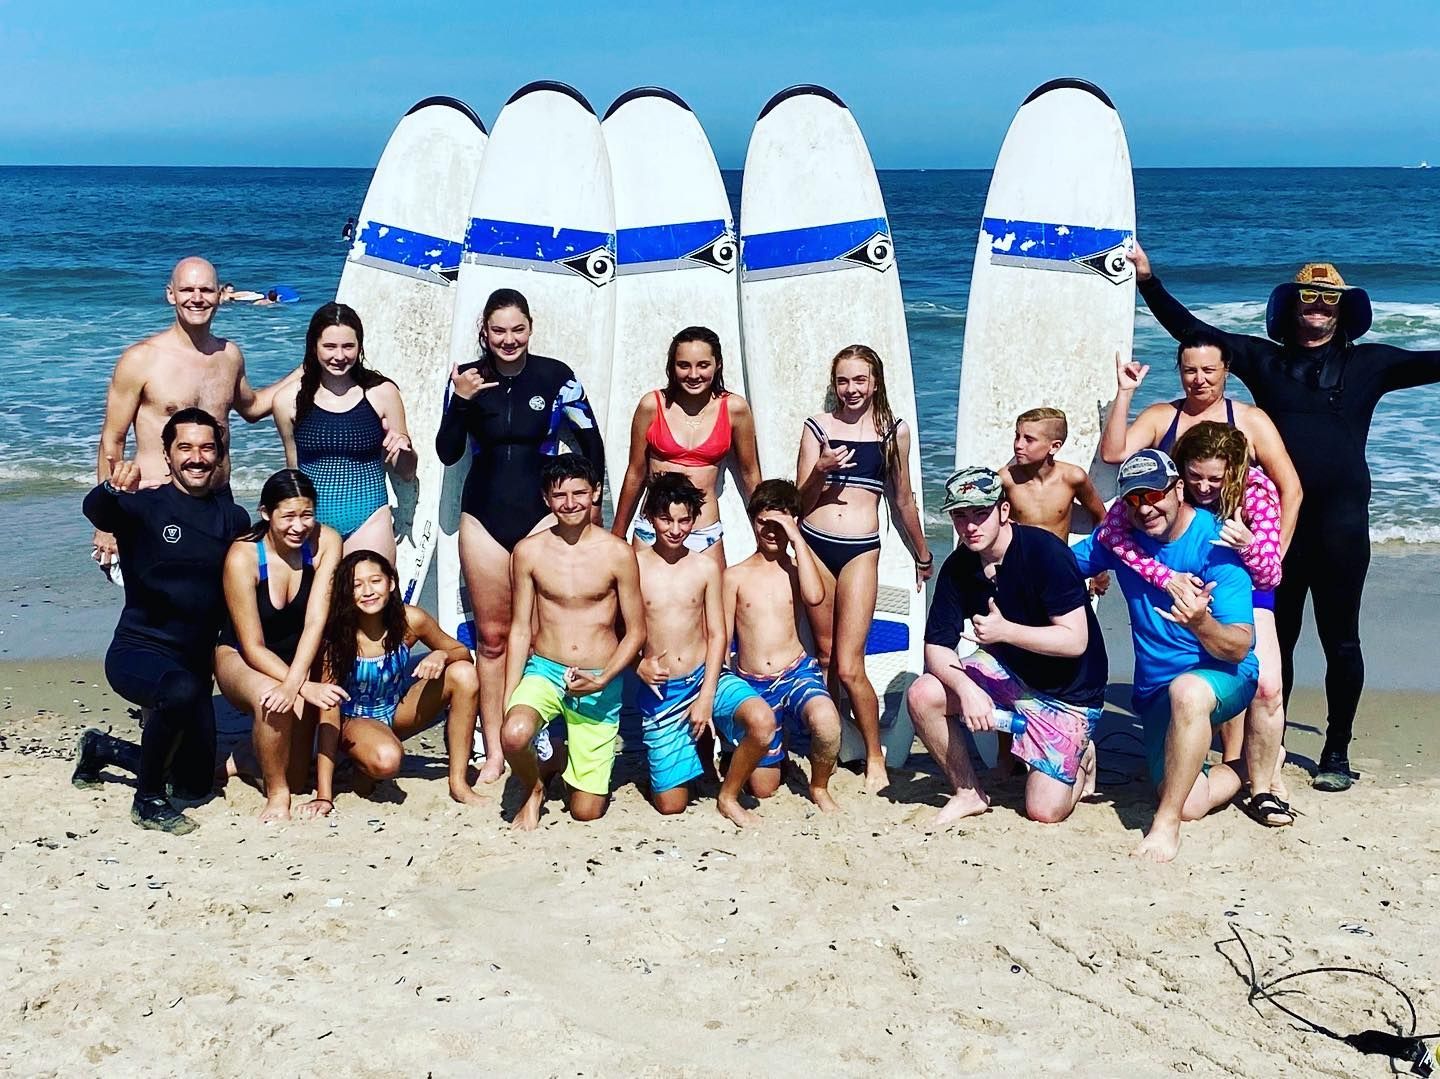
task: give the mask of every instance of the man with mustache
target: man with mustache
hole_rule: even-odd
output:
[[[113,462],[124,458],[129,429],[133,426],[140,487],[163,486],[170,478],[159,435],[168,418],[182,408],[201,408],[220,421],[222,443],[228,442],[223,426],[232,408],[247,422],[256,422],[270,415],[274,391],[297,376],[295,372],[271,386],[254,391],[246,378],[244,358],[237,344],[211,333],[214,316],[222,300],[214,267],[204,259],[189,256],[176,264],[165,287],[167,300],[175,310],[174,324],[125,350],[117,364],[109,386],[96,467],[97,483],[107,480]],[[115,538],[98,529],[93,540],[93,557],[116,584],[123,583],[114,567],[116,551]],[[216,490],[226,490],[229,478],[228,462],[222,453]]]
[[[115,764],[138,776],[131,817],[138,826],[180,835],[198,826],[173,806],[166,790],[179,803],[196,804],[207,799],[213,788],[216,740],[211,684],[214,644],[226,611],[221,574],[230,543],[250,525],[247,513],[220,493],[226,449],[219,421],[200,408],[183,408],[172,415],[159,433],[167,484],[140,490],[141,471],[135,460],[107,461],[109,477],[85,496],[84,513],[97,529],[115,536],[126,571],[124,606],[105,662],[106,676],[116,693],[147,711],[140,746],[89,729],[80,737],[72,783],[86,789],[99,785],[103,767]]]

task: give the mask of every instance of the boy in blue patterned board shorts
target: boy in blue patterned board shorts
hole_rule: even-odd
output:
[[[563,769],[571,816],[589,822],[606,812],[618,736],[622,672],[635,661],[645,640],[645,621],[635,557],[629,545],[591,521],[600,479],[594,465],[578,453],[548,457],[540,475],[544,500],[556,523],[519,541],[512,554],[512,617],[506,657],[506,712],[501,732],[503,750],[525,797],[511,824],[519,830],[533,830],[539,823],[545,791],[534,745],[535,736],[557,719],[564,719],[564,747],[546,760],[547,771]],[[617,635],[617,620],[625,625],[624,637]]]
[[[727,640],[736,639],[735,672],[772,708],[778,725],[768,750],[750,780],[750,791],[760,798],[770,797],[781,784],[781,768],[788,752],[807,753],[810,759],[809,796],[820,810],[831,813],[839,810],[828,789],[840,746],[840,718],[816,661],[803,650],[797,623],[800,603],[812,609],[824,601],[824,585],[817,563],[799,528],[800,493],[792,482],[767,479],[755,488],[747,508],[757,542],[757,552],[724,572],[724,600]],[[716,713],[716,731],[733,744],[738,732],[728,729]]]
[[[723,670],[727,642],[720,561],[686,547],[705,497],[683,472],[661,472],[650,478],[642,512],[654,530],[654,545],[637,545],[636,553],[647,626],[646,653],[633,672],[626,673],[621,720],[622,736],[629,740],[638,726],[647,760],[651,801],[662,815],[682,813],[689,802],[689,783],[703,773],[696,741],[720,728],[730,736],[735,748],[717,798],[717,810],[739,827],[757,823],[759,818],[739,803],[740,791],[770,747],[777,729],[774,713],[760,694],[731,672]]]

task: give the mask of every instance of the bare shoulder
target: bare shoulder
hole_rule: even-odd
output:
[[[538,552],[542,550],[549,535],[548,531],[541,531],[526,536],[516,543],[511,554],[512,564],[517,566],[523,564],[528,566],[534,559]]]
[[[1015,482],[1011,473],[1011,469],[1009,464],[1000,467],[998,475],[1003,484],[1008,487]]]
[[[1087,471],[1074,463],[1066,462],[1057,462],[1058,471],[1062,482],[1071,487],[1081,487],[1088,481],[1089,477]]]
[[[158,359],[160,352],[159,339],[162,334],[157,334],[130,345],[124,349],[116,365],[115,374],[117,379],[143,382]]]
[[[317,529],[318,536],[316,544],[317,552],[321,559],[339,561],[343,548],[343,542],[338,532],[330,526],[322,524]]]
[[[727,409],[732,418],[740,417],[748,419],[752,417],[752,411],[746,399],[737,393],[727,391],[726,397]]]
[[[635,417],[648,420],[652,419],[658,411],[657,397],[655,392],[647,391],[641,395],[635,409]]]
[[[630,541],[615,535],[595,525],[592,529],[595,535],[592,541],[603,555],[615,564],[628,563],[633,565],[638,564],[635,551]]]
[[[242,570],[256,571],[258,567],[258,558],[255,542],[244,538],[234,540],[226,553],[225,564],[226,572],[234,572]]]

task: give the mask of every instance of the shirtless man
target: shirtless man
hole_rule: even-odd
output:
[[[257,422],[270,414],[274,392],[297,373],[256,392],[247,380],[242,352],[235,343],[215,336],[210,329],[220,301],[215,268],[205,259],[190,257],[176,263],[166,287],[166,299],[175,309],[175,324],[125,350],[116,366],[109,388],[96,465],[96,483],[106,482],[115,463],[124,459],[127,435],[133,425],[141,489],[165,485],[171,478],[159,436],[168,418],[183,408],[200,408],[219,419],[223,427],[232,408],[247,422]],[[96,530],[93,557],[109,575],[117,554],[115,536]],[[228,492],[229,458],[225,453],[218,464],[214,487],[219,492]]]
[[[770,747],[776,732],[775,714],[761,696],[736,675],[722,669],[728,650],[720,563],[685,546],[703,507],[704,493],[682,472],[659,472],[649,479],[642,513],[654,531],[654,544],[636,549],[647,630],[646,654],[625,684],[625,713],[639,718],[648,767],[652,803],[661,814],[683,813],[689,801],[688,784],[703,773],[696,742],[708,732],[717,732],[734,750],[717,798],[717,810],[738,827],[758,823],[759,817],[740,804],[740,791]]]
[[[840,746],[840,718],[816,660],[806,653],[799,637],[798,622],[802,608],[814,608],[823,603],[825,588],[816,560],[800,529],[801,494],[792,482],[777,479],[764,481],[755,488],[747,508],[757,542],[757,552],[724,572],[726,640],[737,639],[735,673],[762,697],[774,712],[777,728],[774,739],[751,778],[750,789],[758,797],[767,798],[778,789],[788,749],[802,752],[808,740],[811,769],[808,793],[818,808],[826,813],[840,810],[828,790]]]
[[[552,768],[564,766],[563,777],[570,788],[569,808],[573,819],[591,822],[606,811],[616,747],[622,684],[618,676],[636,660],[645,640],[645,618],[635,555],[630,545],[591,521],[600,481],[593,464],[577,453],[548,457],[541,471],[541,492],[557,523],[516,543],[511,559],[512,617],[506,657],[506,713],[501,733],[503,751],[526,797],[513,820],[513,827],[527,831],[537,828],[545,792],[533,743],[537,734],[558,718],[565,720],[565,760],[557,753],[547,764]],[[624,637],[616,637],[617,616],[624,622]]]

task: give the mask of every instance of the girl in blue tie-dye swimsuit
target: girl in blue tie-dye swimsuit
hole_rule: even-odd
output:
[[[364,549],[347,555],[337,567],[325,633],[324,678],[344,689],[347,698],[321,715],[317,763],[316,814],[327,815],[333,806],[333,781],[337,755],[342,749],[360,771],[375,780],[395,777],[403,761],[402,741],[428,727],[442,708],[449,708],[446,728],[450,797],[467,805],[485,801],[469,784],[468,765],[478,706],[478,679],[469,649],[448,635],[424,611],[402,602],[396,570],[385,557]],[[411,653],[415,644],[424,644],[430,651],[412,666]]]

